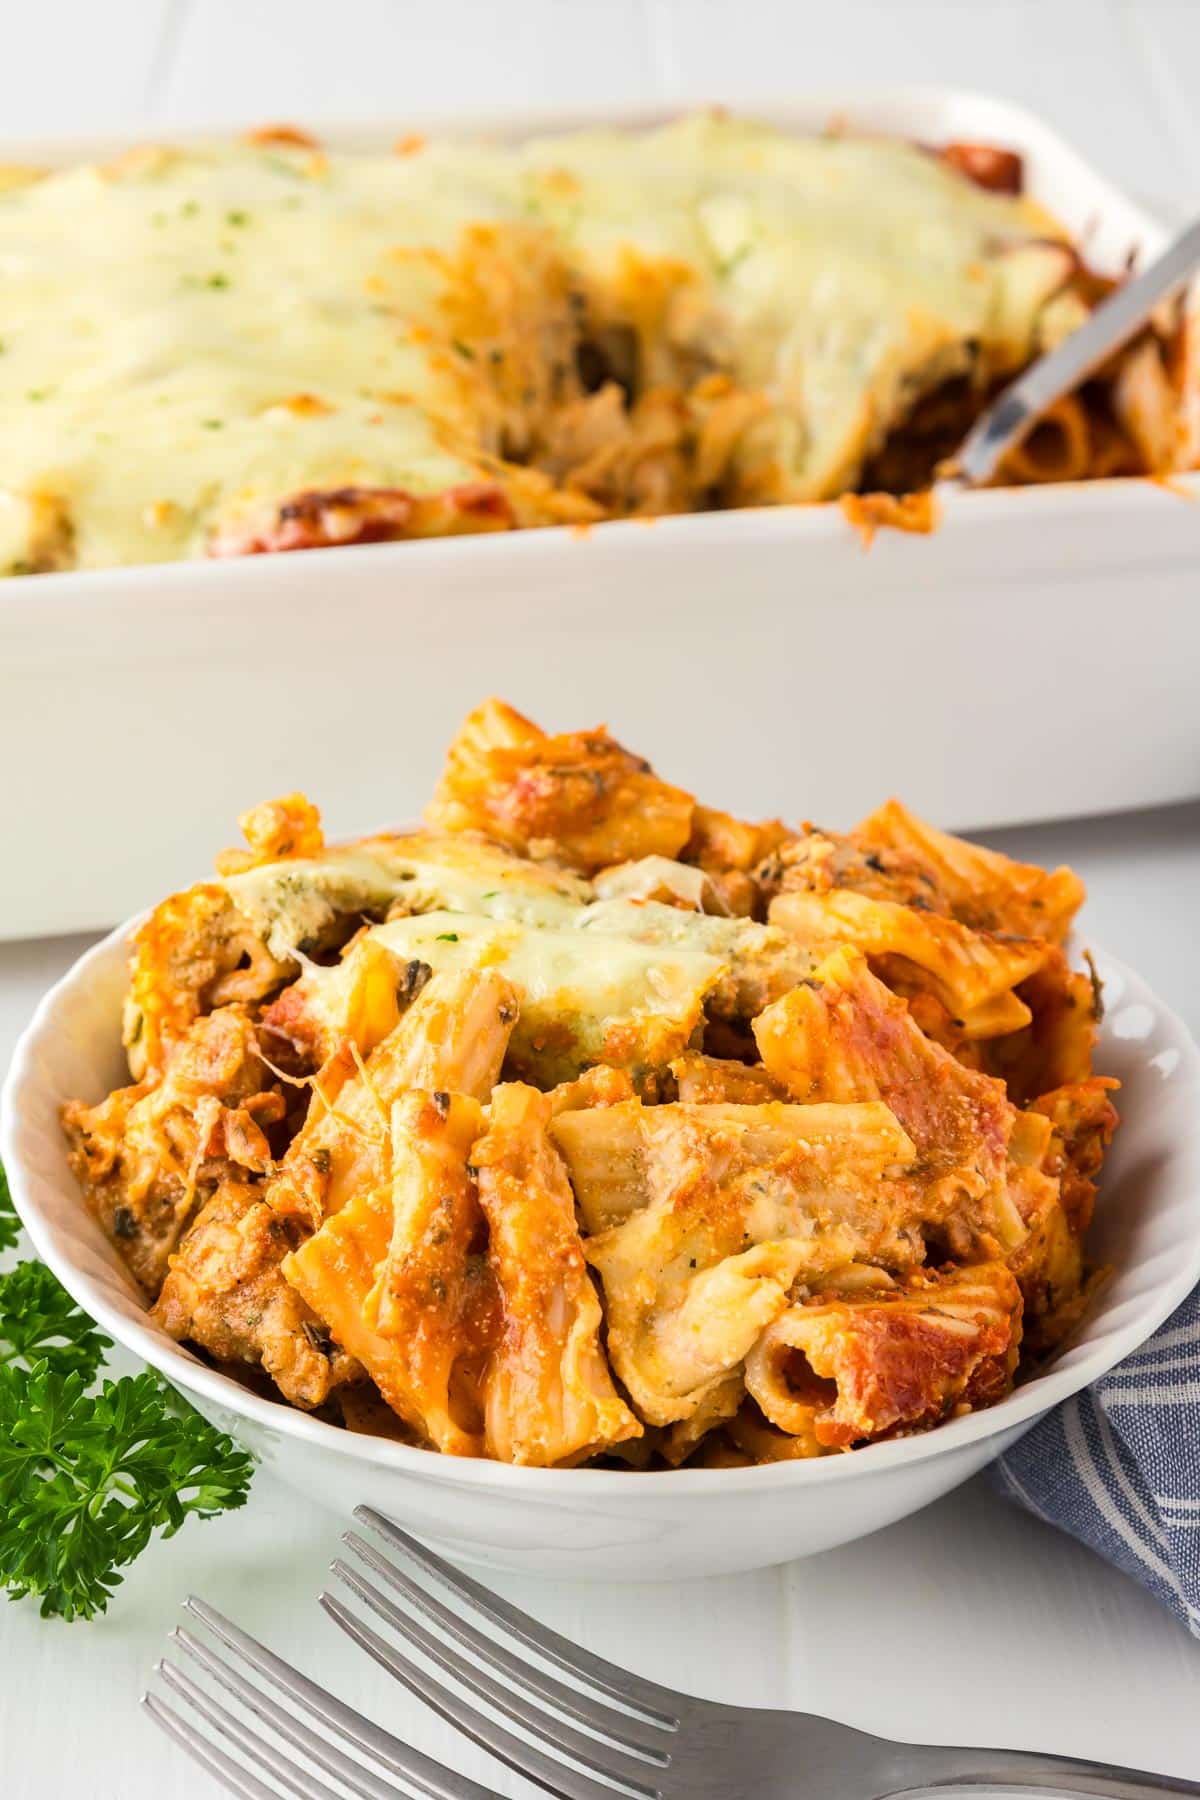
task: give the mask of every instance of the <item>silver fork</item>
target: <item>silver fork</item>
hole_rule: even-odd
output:
[[[339,1599],[325,1592],[320,1605],[358,1644],[441,1716],[487,1750],[561,1800],[765,1800],[873,1800],[941,1788],[1105,1797],[1109,1800],[1155,1800],[1163,1794],[1200,1796],[1200,1784],[1040,1753],[917,1746],[888,1741],[815,1716],[728,1706],[691,1698],[644,1679],[579,1648],[447,1563],[380,1513],[360,1506],[354,1515],[401,1554],[400,1567],[352,1530],[343,1539],[355,1557],[384,1587],[339,1557],[331,1567],[338,1578],[424,1662],[413,1662]],[[417,1569],[457,1603],[449,1606],[413,1577]]]
[[[231,1793],[249,1800],[346,1800],[347,1794],[370,1800],[496,1800],[495,1792],[451,1771],[357,1713],[203,1601],[190,1596],[184,1607],[232,1655],[230,1662],[184,1626],[171,1632],[172,1643],[267,1730],[268,1736],[250,1726],[242,1716],[168,1657],[156,1664],[156,1673],[183,1705],[178,1711],[152,1691],[141,1696],[150,1717]],[[353,1746],[399,1779],[399,1786],[347,1753]],[[254,1671],[292,1703],[288,1707],[249,1674]],[[325,1783],[306,1764],[313,1764],[335,1779],[336,1788]],[[279,1741],[299,1752],[305,1763],[292,1759]]]

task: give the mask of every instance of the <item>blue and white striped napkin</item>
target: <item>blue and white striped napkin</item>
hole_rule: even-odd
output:
[[[1071,1534],[1150,1590],[1200,1638],[1200,1292],[1198,1288],[1142,1348],[1088,1389],[1062,1404],[1019,1440],[994,1466],[994,1479],[1001,1492],[1042,1519]]]

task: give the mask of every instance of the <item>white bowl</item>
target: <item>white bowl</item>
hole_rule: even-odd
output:
[[[208,1417],[242,1442],[279,1478],[347,1517],[355,1503],[369,1502],[464,1560],[546,1574],[609,1580],[669,1579],[749,1569],[817,1552],[877,1530],[942,1496],[1002,1452],[1052,1406],[1095,1379],[1143,1342],[1200,1278],[1200,1054],[1181,1021],[1133,974],[1105,954],[1096,956],[1109,1003],[1098,1058],[1101,1071],[1120,1077],[1123,1121],[1105,1171],[1092,1248],[1116,1270],[1078,1335],[1049,1368],[1002,1403],[919,1435],[824,1459],[745,1469],[639,1473],[598,1470],[536,1470],[448,1457],[344,1431],[250,1393],[176,1344],[151,1322],[120,1260],[85,1209],[67,1163],[58,1110],[68,1096],[96,1100],[127,1077],[120,1041],[120,1006],[126,983],[126,926],[86,953],[44,999],[17,1048],[0,1103],[0,1146],[19,1213],[37,1250],[81,1306],[117,1341],[158,1369]]]

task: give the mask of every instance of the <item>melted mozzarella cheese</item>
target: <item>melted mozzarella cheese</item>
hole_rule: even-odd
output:
[[[818,499],[840,491],[916,393],[967,367],[991,374],[1029,356],[1046,296],[1062,281],[1063,254],[1045,243],[1046,222],[1029,204],[982,192],[917,149],[886,140],[802,139],[747,122],[704,116],[645,133],[591,132],[510,147],[435,142],[410,155],[333,153],[250,144],[139,152],[109,167],[76,167],[0,190],[0,419],[0,571],[154,562],[204,554],[217,540],[248,541],[288,497],[304,491],[379,486],[427,497],[498,474],[479,399],[447,350],[445,303],[453,258],[472,224],[544,232],[575,278],[661,343],[668,367],[690,357],[767,396],[769,409],[740,452],[745,498]]]
[[[389,913],[388,920],[355,937],[345,959],[331,966],[307,965],[301,982],[309,1009],[326,1022],[346,1015],[364,972],[360,962],[382,948],[402,964],[420,960],[433,969],[498,967],[521,989],[520,1015],[513,1038],[514,1066],[541,1081],[564,1079],[599,1061],[639,1070],[663,1067],[688,1046],[705,1010],[715,1017],[745,1021],[810,973],[814,957],[777,928],[747,919],[715,917],[654,902],[594,899],[591,884],[575,875],[524,860],[469,834],[416,833],[332,847],[318,857],[269,863],[224,878],[222,884],[247,924],[281,962],[337,938],[338,922],[363,913]]]
[[[646,136],[611,131],[576,135],[531,146],[526,157],[542,176],[538,205],[590,267],[617,271],[631,243],[642,253],[673,258],[696,272],[709,303],[677,308],[676,330],[723,344],[739,385],[765,390],[775,405],[747,456],[751,498],[808,501],[832,496],[856,478],[864,454],[919,393],[981,360],[987,374],[1014,367],[1032,354],[1040,309],[1065,276],[1057,227],[1028,202],[985,193],[915,147],[887,139],[797,136],[721,115],[697,115]]]
[[[576,875],[526,860],[474,836],[431,833],[380,837],[329,849],[317,858],[296,858],[261,865],[225,878],[223,883],[244,919],[279,960],[326,942],[340,915],[397,913],[422,918],[445,913],[467,919],[464,936],[486,921],[529,928],[530,955],[545,933],[562,933],[574,959],[590,956],[597,965],[624,953],[614,939],[648,948],[644,968],[653,968],[657,951],[704,954],[718,972],[705,997],[714,1017],[748,1020],[811,972],[815,954],[777,927],[742,918],[718,917],[653,901],[593,898],[594,886]],[[605,942],[590,952],[577,937],[578,932]],[[660,858],[663,870],[691,871]]]
[[[281,958],[318,940],[339,913],[379,914],[392,907],[414,915],[444,909],[547,926],[571,920],[591,898],[590,884],[566,872],[535,864],[473,837],[418,833],[404,836],[385,836],[327,849],[319,858],[297,858],[263,864],[224,878],[223,884],[240,912],[274,956]]]
[[[663,1067],[685,1049],[702,1021],[704,998],[723,973],[721,959],[698,948],[644,944],[611,934],[600,941],[575,929],[550,929],[448,911],[397,919],[375,929],[368,936],[405,962],[417,960],[434,969],[497,969],[518,986],[521,1007],[508,1050],[512,1069],[544,1085],[572,1078],[586,1067],[603,1062],[636,1072]]]
[[[5,294],[0,383],[4,438],[0,485],[19,495],[58,497],[68,510],[78,566],[160,561],[202,553],[216,521],[253,517],[257,506],[307,488],[370,484],[430,493],[475,478],[477,465],[447,448],[447,431],[464,426],[455,386],[410,334],[429,308],[437,279],[427,260],[394,255],[407,246],[449,250],[467,222],[513,210],[511,177],[489,158],[444,145],[421,156],[321,156],[308,152],[239,146],[182,152],[164,150],[112,167],[71,169],[2,196],[0,258]],[[0,557],[19,558],[23,547],[0,538]],[[23,525],[12,506],[10,530]]]

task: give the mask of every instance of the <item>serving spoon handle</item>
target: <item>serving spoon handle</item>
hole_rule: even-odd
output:
[[[1075,387],[1135,335],[1160,301],[1180,287],[1200,262],[1200,223],[1198,219],[1176,238],[1167,250],[1140,275],[1117,289],[1094,310],[1086,324],[1038,360],[1004,390],[973,426],[952,461],[950,473],[961,485],[974,486],[991,480],[1004,456],[1047,409]]]

